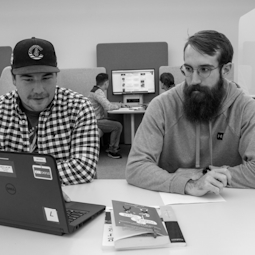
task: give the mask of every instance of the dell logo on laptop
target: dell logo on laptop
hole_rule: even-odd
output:
[[[7,184],[6,184],[5,188],[8,193],[12,195],[14,195],[16,192],[16,188],[14,187],[15,186],[9,183]]]

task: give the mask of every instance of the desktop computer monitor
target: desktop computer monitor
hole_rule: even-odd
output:
[[[113,95],[123,95],[123,102],[127,104],[143,104],[143,94],[156,93],[155,76],[155,69],[151,68],[146,69],[138,69],[112,70],[111,74],[112,82],[112,89]]]

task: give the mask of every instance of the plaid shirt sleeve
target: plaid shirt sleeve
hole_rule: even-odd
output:
[[[75,116],[75,123],[71,133],[70,146],[70,154],[68,158],[64,159],[58,159],[57,164],[59,172],[60,177],[63,185],[83,183],[91,182],[96,175],[96,166],[98,161],[99,155],[99,143],[100,143],[98,131],[97,121],[95,116],[94,111],[89,100],[83,100],[78,104],[74,104],[72,111]]]

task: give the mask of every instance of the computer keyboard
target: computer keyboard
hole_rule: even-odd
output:
[[[82,211],[78,210],[66,209],[67,214],[69,223],[73,222],[75,220],[88,213],[90,212],[88,211]]]
[[[124,107],[120,108],[117,110],[122,111],[136,110],[141,110],[145,108],[142,107]]]

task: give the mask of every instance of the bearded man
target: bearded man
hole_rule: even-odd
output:
[[[233,48],[226,36],[216,31],[206,30],[189,37],[184,47],[184,63],[180,68],[185,77],[185,81],[168,91],[153,99],[147,109],[142,122],[137,131],[128,159],[126,170],[126,178],[128,183],[146,189],[165,192],[202,196],[209,192],[219,194],[225,187],[244,188],[255,188],[255,100],[243,92],[237,84],[224,78],[232,68]]]

